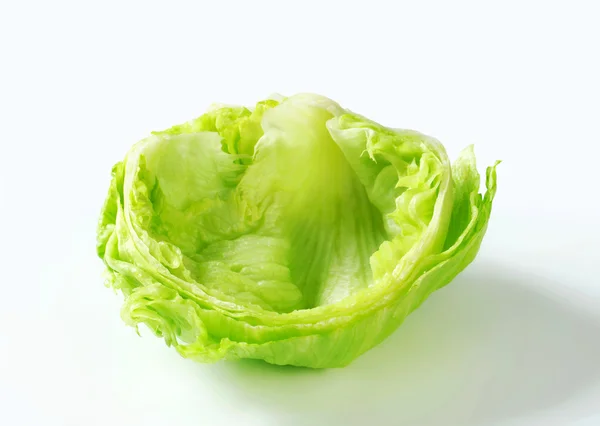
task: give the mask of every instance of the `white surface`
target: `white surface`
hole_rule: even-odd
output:
[[[6,2],[0,8],[1,207],[0,380],[0,424],[7,425],[365,425],[600,425],[600,317],[598,168],[600,101],[597,2],[486,2],[402,3],[370,1],[364,2],[166,2],[160,8],[153,2]],[[94,232],[112,164],[122,158],[130,145],[150,132],[199,115],[212,102],[251,103],[274,92],[288,93],[316,91],[387,125],[417,129],[439,138],[454,156],[462,146],[475,142],[481,168],[500,157],[498,197],[480,257],[456,282],[432,296],[392,337],[345,369],[320,371],[270,367],[259,363],[200,365],[184,360],[154,337],[139,338],[119,320],[120,298],[102,286],[101,263],[94,255]]]

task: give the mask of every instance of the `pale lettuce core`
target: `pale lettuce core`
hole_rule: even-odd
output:
[[[122,318],[133,327],[143,323],[185,357],[204,362],[226,359],[254,358],[277,364],[288,364],[318,368],[344,366],[391,334],[432,292],[447,284],[474,259],[485,233],[496,188],[496,164],[486,170],[486,195],[479,194],[479,178],[472,147],[466,148],[452,166],[441,143],[415,131],[387,128],[345,109],[321,95],[304,94],[260,102],[252,109],[235,106],[217,106],[197,119],[154,134],[133,146],[123,161],[114,166],[112,180],[98,226],[97,250],[106,265],[109,285],[125,294]]]

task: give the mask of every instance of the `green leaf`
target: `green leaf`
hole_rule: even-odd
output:
[[[383,340],[434,291],[447,284],[474,259],[485,233],[496,188],[496,164],[487,171],[485,196],[479,195],[479,179],[472,147],[466,149],[452,166],[440,142],[414,131],[387,128],[345,109],[329,99],[318,95],[303,94],[290,97],[259,102],[254,109],[235,106],[216,106],[198,119],[158,132],[136,144],[115,168],[98,227],[97,251],[107,267],[108,284],[126,295],[122,316],[132,327],[143,323],[185,357],[209,363],[221,359],[254,358],[277,364],[289,364],[318,368],[344,366]]]

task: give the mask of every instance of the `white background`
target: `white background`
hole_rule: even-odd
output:
[[[7,1],[0,6],[0,223],[2,227],[0,250],[0,424],[7,425],[394,425],[477,426],[484,425],[600,425],[600,332],[599,227],[600,12],[595,1],[440,2],[318,1],[213,1],[208,2],[48,1]],[[152,131],[198,116],[213,102],[250,104],[277,91],[286,95],[305,91],[318,92],[386,125],[416,129],[441,139],[453,157],[464,146],[474,143],[481,167],[501,158],[498,195],[487,236],[477,261],[450,286],[433,295],[392,337],[345,369],[320,371],[273,367],[251,362],[203,365],[184,360],[155,337],[138,337],[119,320],[120,297],[103,287],[101,261],[94,256],[96,220],[108,185],[111,166],[123,157],[129,146]]]

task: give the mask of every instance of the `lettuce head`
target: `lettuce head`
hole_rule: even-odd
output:
[[[185,357],[203,362],[252,358],[274,363],[320,368],[345,366],[391,334],[430,294],[448,283],[475,258],[486,230],[496,189],[496,165],[487,168],[485,196],[479,193],[479,179],[472,147],[466,148],[452,165],[439,141],[415,131],[388,128],[343,108],[328,98],[312,94],[301,94],[290,97],[260,101],[255,107],[216,106],[195,120],[155,133],[136,144],[112,170],[112,179],[97,229],[97,252],[106,266],[108,284],[124,294],[123,320],[136,328],[141,322]]]

